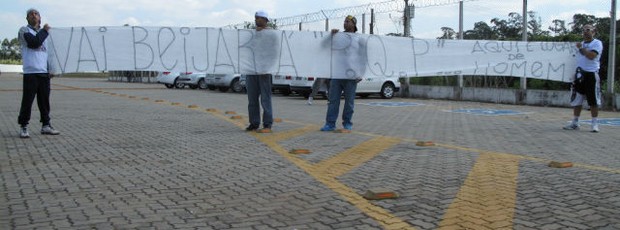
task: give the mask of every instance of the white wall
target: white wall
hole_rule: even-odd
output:
[[[0,64],[0,72],[3,73],[13,72],[14,73],[21,73],[23,72],[22,67],[22,65],[12,65]]]

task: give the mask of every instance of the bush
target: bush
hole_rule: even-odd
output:
[[[0,59],[0,64],[4,64],[17,65],[21,65],[22,63],[22,61],[21,60],[7,59]]]

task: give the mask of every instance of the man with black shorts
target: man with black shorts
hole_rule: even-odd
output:
[[[579,117],[581,112],[584,99],[586,100],[591,109],[592,123],[592,132],[600,132],[598,121],[597,119],[599,106],[601,105],[601,95],[599,71],[600,65],[600,57],[603,51],[603,46],[601,41],[594,38],[595,30],[594,26],[590,25],[584,25],[582,31],[584,40],[575,44],[578,49],[577,60],[577,66],[578,66],[573,87],[575,96],[571,98],[571,106],[574,108],[573,113],[574,117],[571,123],[563,128],[566,130],[579,130]]]

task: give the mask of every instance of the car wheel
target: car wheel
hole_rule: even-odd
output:
[[[180,82],[178,82],[179,78],[178,77],[174,79],[174,88],[180,89],[185,88],[185,84],[184,84]]]
[[[176,85],[172,84],[164,84],[166,88],[170,88],[169,89],[174,87]]]
[[[198,82],[198,88],[202,89],[206,89],[207,87],[206,83],[204,79],[205,78],[201,78]]]
[[[386,83],[382,86],[380,94],[382,98],[387,99],[389,99],[393,97],[394,95],[395,87],[392,83],[388,82]]]
[[[219,89],[218,87],[219,91],[223,92],[227,92],[229,88],[230,87],[219,87]]]
[[[230,87],[232,91],[233,92],[238,93],[243,91],[243,87],[240,83],[239,78],[234,78],[232,82]]]

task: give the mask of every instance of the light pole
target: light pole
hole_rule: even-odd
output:
[[[615,63],[616,47],[616,0],[611,0],[610,23],[610,37],[609,42],[608,63],[608,67],[607,76],[608,80],[606,98],[607,102],[608,101],[612,103],[605,103],[611,105],[614,110],[616,107],[616,102],[614,98]]]
[[[519,98],[517,99],[518,103],[526,104],[525,103],[527,95],[527,78],[525,77],[521,77],[520,80],[520,89]],[[527,30],[528,26],[527,21],[527,0],[523,0],[523,17],[522,26],[523,24],[522,33],[522,40],[523,42],[527,42]]]
[[[405,37],[409,37],[410,35],[410,31],[409,20],[410,20],[408,0],[403,0],[405,1],[404,14],[404,31],[403,36]]]

